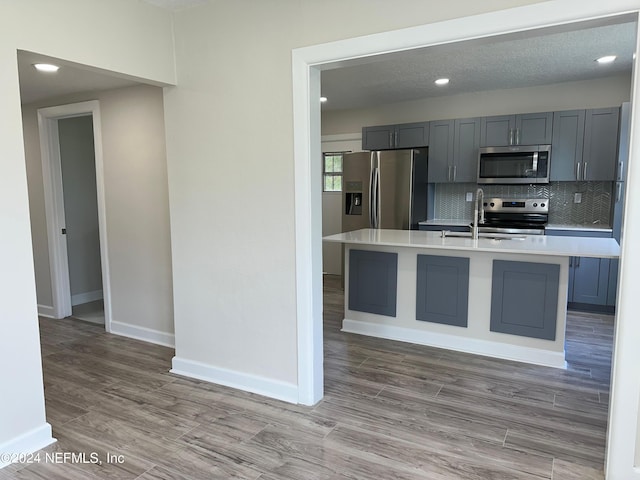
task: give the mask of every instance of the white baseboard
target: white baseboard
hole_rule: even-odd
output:
[[[204,363],[174,357],[172,361],[173,368],[169,372],[176,374],[246,391],[291,403],[298,403],[298,390],[297,385],[250,374],[212,366]]]
[[[43,317],[55,319],[55,312],[53,307],[51,306],[38,304],[38,315]]]
[[[435,347],[498,358],[564,369],[566,368],[565,355],[564,351],[556,352],[541,350],[534,348],[463,337],[452,335],[379,324],[368,322],[344,319],[342,331],[346,332]]]
[[[71,296],[71,300],[72,306],[83,304],[103,299],[103,290],[96,290],[94,291],[87,292],[76,294]]]
[[[29,454],[37,451],[57,441],[52,436],[51,425],[46,423],[41,426],[0,445],[0,469],[8,465],[12,455],[19,454]]]
[[[111,321],[110,326],[110,333],[140,340],[155,344],[175,348],[175,335],[170,333],[163,332],[152,329],[115,321]]]

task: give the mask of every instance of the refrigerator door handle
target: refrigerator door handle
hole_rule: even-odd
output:
[[[378,229],[380,220],[379,216],[380,212],[380,172],[378,167],[376,167],[374,175],[374,208],[373,213],[374,221],[373,228]]]
[[[369,191],[369,228],[375,228],[375,220],[374,216],[375,204],[375,193],[374,189],[376,164],[375,163],[375,152],[371,152],[370,170]]]

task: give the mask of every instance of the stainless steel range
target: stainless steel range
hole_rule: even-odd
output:
[[[522,199],[504,198],[490,198],[484,200],[485,224],[479,224],[479,232],[492,233],[526,234],[529,235],[544,235],[545,231],[545,227],[548,221],[549,203],[549,198]]]

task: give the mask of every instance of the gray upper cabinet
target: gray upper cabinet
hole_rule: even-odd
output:
[[[515,128],[515,115],[505,115],[501,116],[483,117],[481,123],[481,146],[503,146],[513,144],[513,131]]]
[[[362,132],[362,146],[363,150],[382,150],[412,148],[428,146],[429,138],[429,122],[417,122],[404,124],[377,126],[363,127]]]
[[[459,182],[476,182],[477,178],[478,150],[480,145],[481,127],[481,118],[477,118],[455,119],[454,124],[454,181]]]
[[[428,175],[429,182],[434,183],[442,183],[452,181],[452,173],[454,142],[454,120],[439,121],[431,122],[430,127],[429,150]]]
[[[616,168],[618,141],[619,113],[620,108],[604,108],[586,110],[582,175],[582,180],[612,181],[616,180]]]
[[[468,119],[459,119],[430,122],[429,155],[429,181],[433,183],[456,182],[476,182],[477,159],[480,137],[480,118],[470,118]]]
[[[550,180],[553,181],[572,181],[576,180],[579,173],[579,167],[582,160],[583,152],[585,117],[585,110],[576,110],[572,111],[554,112]]]
[[[610,108],[554,112],[550,181],[614,181],[616,177],[616,167],[618,143],[619,107]]]
[[[362,132],[362,150],[385,150],[393,148],[392,143],[395,133],[395,127],[391,124],[386,126],[381,126],[363,127]]]
[[[540,144],[550,144],[552,137],[553,113],[549,112],[538,113],[483,117],[481,125],[481,146],[537,145]]]

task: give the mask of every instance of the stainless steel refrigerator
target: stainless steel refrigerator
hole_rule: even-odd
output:
[[[418,222],[427,219],[427,148],[414,149],[365,152],[346,154],[343,159],[343,196],[342,231],[346,232],[365,228],[396,229],[418,229]]]
[[[622,233],[622,222],[624,210],[626,170],[628,161],[629,151],[630,121],[630,103],[626,102],[621,105],[620,120],[619,139],[618,162],[616,168],[616,180],[613,185],[614,186],[612,210],[612,224],[613,236],[620,244]],[[618,274],[619,268],[619,259],[612,259],[610,263],[609,284],[607,303],[609,305],[614,305],[616,300]]]

